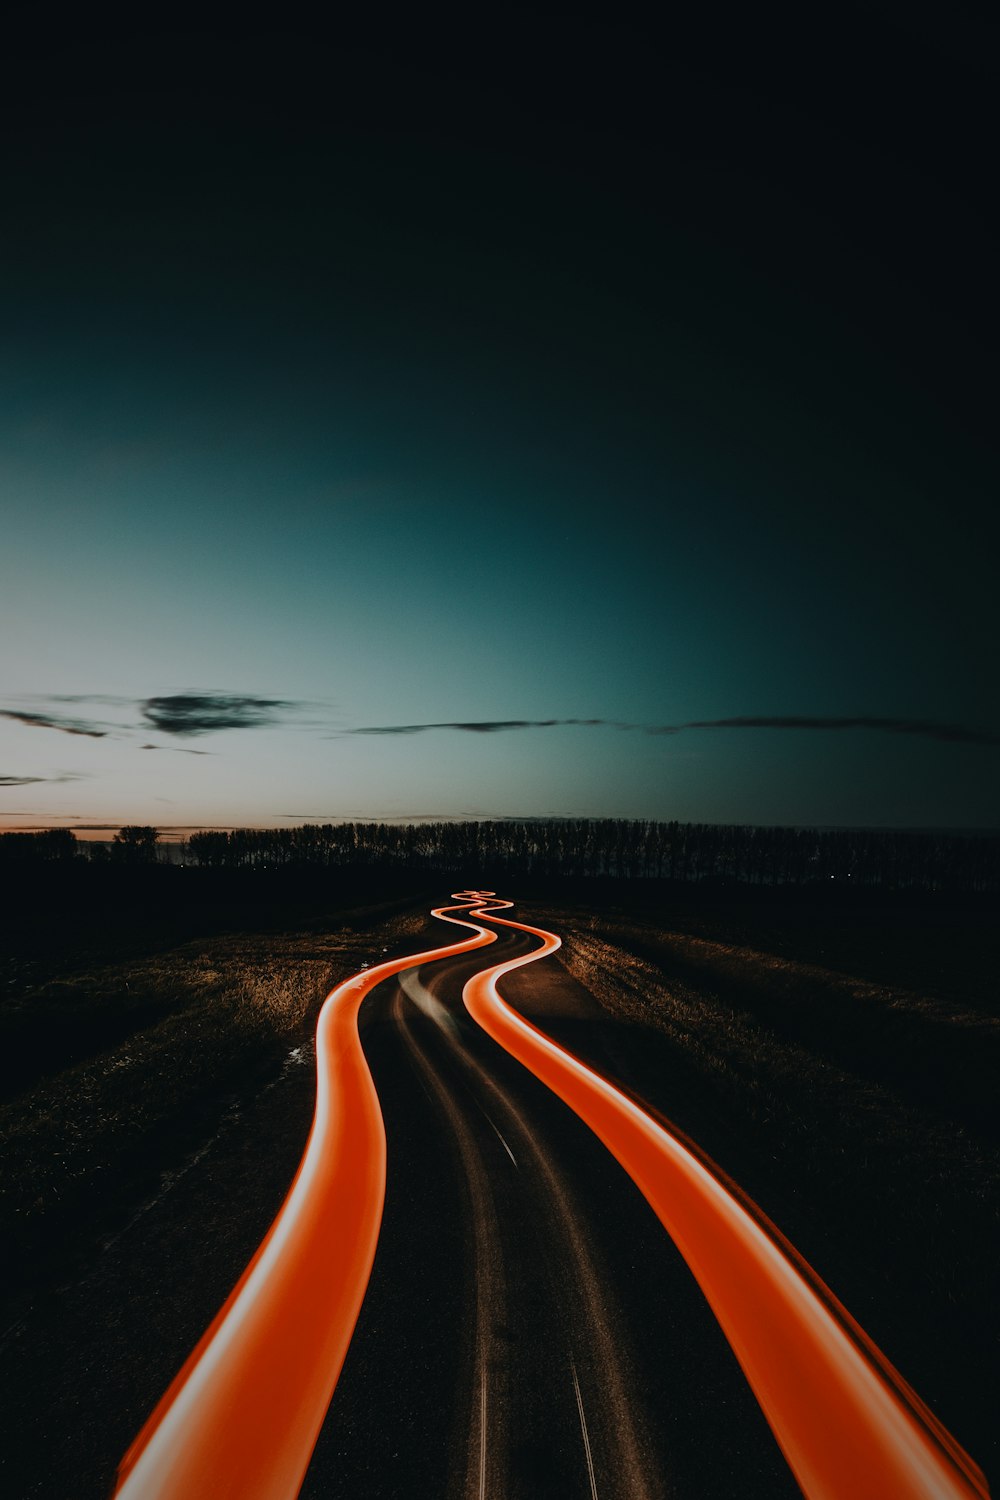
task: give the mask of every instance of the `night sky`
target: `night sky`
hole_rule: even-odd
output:
[[[870,4],[765,18],[593,22],[580,10],[498,8],[492,21],[339,23],[337,32],[155,29],[149,21],[13,27],[1,69],[3,242],[0,251],[0,623],[0,828],[273,825],[354,817],[599,816],[828,825],[1000,827],[997,674],[997,35],[970,8]]]

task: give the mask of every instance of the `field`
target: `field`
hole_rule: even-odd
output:
[[[334,982],[384,956],[428,946],[429,906],[447,898],[449,883],[429,893],[369,877],[364,885],[236,882],[199,871],[151,870],[139,885],[114,877],[48,889],[13,893],[5,913],[6,994],[0,1012],[4,1065],[0,1130],[7,1289],[0,1358],[8,1431],[0,1471],[7,1494],[92,1497],[106,1493],[122,1451],[243,1268],[282,1200],[304,1144],[312,1111],[312,1029],[319,1004]],[[565,1021],[561,1038],[578,1052],[614,1058],[618,1080],[690,1137],[776,1222],[989,1474],[998,1472],[992,1407],[999,1374],[995,1294],[1000,1176],[996,1087],[1000,1032],[995,991],[995,936],[988,911],[940,904],[690,893],[640,882],[534,886],[515,913],[563,935],[560,962],[599,1002],[599,1022]]]
[[[609,1049],[622,1058],[619,1079],[688,1135],[771,1217],[979,1461],[996,1475],[995,1399],[1000,1385],[995,1268],[1000,1257],[1000,1025],[996,987],[996,926],[988,912],[871,902],[825,909],[807,901],[701,902],[681,898],[641,907],[629,902],[599,912],[581,908],[543,913],[565,936],[564,963],[598,998],[608,1015]],[[564,1040],[584,1052],[586,1039],[568,1034]]]

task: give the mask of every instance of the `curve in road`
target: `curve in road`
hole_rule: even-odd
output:
[[[819,1279],[771,1228],[763,1215],[735,1197],[709,1165],[624,1094],[503,1001],[496,986],[502,976],[557,950],[561,941],[554,934],[495,915],[513,903],[496,901],[464,908],[466,914],[534,935],[542,945],[528,954],[478,972],[466,985],[463,998],[471,1015],[491,1037],[527,1067],[585,1121],[628,1172],[683,1255],[719,1321],[795,1477],[808,1500],[969,1500],[990,1494],[985,1476]],[[447,921],[463,922],[442,909],[435,914]],[[462,892],[454,899],[469,902],[477,893]]]
[[[281,1211],[233,1292],[124,1457],[115,1494],[133,1500],[198,1500],[209,1495],[289,1500],[298,1493],[344,1361],[372,1269],[385,1196],[386,1142],[379,1102],[359,1040],[358,1011],[364,997],[385,979],[429,962],[467,953],[496,941],[498,925],[537,938],[540,945],[526,954],[474,973],[462,993],[472,1019],[576,1113],[627,1171],[679,1249],[717,1318],[798,1483],[810,1500],[849,1496],[854,1500],[968,1500],[989,1495],[984,1476],[825,1287],[750,1201],[740,1201],[715,1170],[636,1103],[504,1002],[496,988],[499,977],[556,950],[556,935],[496,915],[512,905],[475,890],[455,895],[461,906],[437,909],[433,915],[474,932],[461,942],[402,957],[352,977],[330,993],[317,1028],[317,1104],[306,1153]],[[484,1433],[471,1446],[467,1493],[492,1491]],[[584,1445],[589,1458],[588,1429],[574,1363],[572,1373]],[[488,1396],[483,1352],[475,1358],[481,1407]]]
[[[358,1009],[369,992],[386,978],[420,963],[461,954],[497,941],[495,931],[467,922],[475,935],[462,941],[386,962],[349,978],[326,997],[317,1025],[317,1098],[313,1123],[303,1158],[284,1204],[239,1282],[139,1433],[120,1464],[115,1496],[128,1500],[215,1500],[225,1496],[288,1500],[297,1495],[347,1352],[370,1276],[384,1204],[386,1144],[381,1111],[358,1035]]]
[[[473,1400],[466,1480],[461,1492],[465,1500],[482,1500],[524,1492],[524,1476],[511,1475],[506,1460],[519,1439],[514,1386],[530,1377],[535,1404],[553,1400],[544,1377],[564,1359],[568,1369],[590,1493],[597,1491],[581,1378],[599,1371],[599,1419],[602,1429],[603,1467],[613,1471],[615,1492],[637,1500],[659,1500],[665,1490],[639,1423],[642,1394],[630,1376],[623,1329],[613,1305],[614,1288],[595,1261],[582,1204],[563,1174],[538,1111],[528,1113],[473,1042],[490,1044],[466,1018],[465,1028],[433,991],[436,979],[448,977],[439,967],[423,979],[417,968],[401,976],[393,1008],[401,1034],[427,1087],[435,1096],[457,1146],[470,1199],[475,1275]],[[512,1367],[512,1327],[519,1315],[504,1303],[525,1300],[515,1286],[521,1277],[546,1286],[545,1330],[537,1329],[549,1357],[532,1367],[523,1325],[516,1343],[517,1365]],[[495,1138],[521,1183],[516,1199],[497,1204],[495,1180],[470,1125],[477,1114]],[[534,1261],[505,1266],[503,1246],[513,1227],[519,1239],[533,1233]],[[418,1011],[435,1031],[437,1061],[411,1022]],[[555,1443],[556,1416],[549,1407],[549,1443]],[[450,1065],[447,1074],[438,1071],[445,1057]]]

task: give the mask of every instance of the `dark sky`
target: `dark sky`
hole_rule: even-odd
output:
[[[361,815],[591,814],[776,822],[997,826],[996,565],[996,32],[963,8],[867,6],[683,18],[590,21],[582,10],[500,9],[490,18],[339,21],[333,34],[76,22],[73,29],[16,18],[3,66],[0,479],[5,519],[0,821],[234,823]],[[151,699],[188,702],[187,717],[144,710]],[[376,737],[353,729],[443,727]],[[136,754],[193,747],[208,755]]]

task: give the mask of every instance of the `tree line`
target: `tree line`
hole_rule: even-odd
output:
[[[863,887],[1000,890],[1000,837],[897,830],[825,830],[604,819],[572,820],[441,822],[406,825],[363,823],[309,825],[293,828],[196,833],[187,843],[188,856],[200,865],[219,868],[241,868],[386,866],[411,872],[482,873],[500,877],[517,875],[664,879],[688,883],[734,883],[767,886],[802,886],[837,880]]]
[[[883,829],[836,830],[603,819],[571,820],[439,822],[403,825],[384,823],[311,824],[293,828],[204,831],[193,834],[182,849],[182,862],[213,869],[254,871],[303,868],[384,868],[407,872],[499,879],[524,875],[666,880],[694,884],[806,887],[836,882],[858,888],[1000,892],[1000,836]],[[134,826],[121,829],[111,847],[80,844],[69,830],[0,835],[0,863],[81,860],[129,865],[149,864],[156,860],[156,829]]]
[[[85,861],[92,864],[108,863],[129,866],[149,865],[157,862],[159,833],[155,827],[143,825],[127,825],[118,830],[111,843],[79,841],[71,829],[57,828],[28,833],[14,833],[0,834],[0,866],[23,866],[60,864]]]

